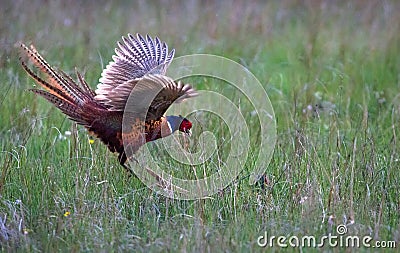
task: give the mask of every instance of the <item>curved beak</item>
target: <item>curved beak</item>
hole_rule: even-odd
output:
[[[192,133],[190,129],[186,129],[185,132],[185,134],[189,136],[190,138],[192,134]]]

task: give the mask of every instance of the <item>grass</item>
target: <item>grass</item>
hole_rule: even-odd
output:
[[[380,241],[400,241],[400,194],[399,157],[400,89],[399,72],[400,68],[399,3],[392,1],[276,1],[261,3],[255,1],[207,3],[193,1],[129,2],[106,2],[100,4],[53,1],[48,3],[10,1],[1,5],[3,13],[0,17],[0,111],[0,249],[4,251],[102,251],[187,251],[208,252],[231,251],[266,251],[257,245],[257,238],[262,234],[292,236],[313,235],[319,238],[331,232],[340,224],[349,224],[349,235],[368,236]],[[128,178],[116,160],[99,141],[89,144],[87,132],[81,127],[73,124],[43,100],[27,91],[34,83],[22,70],[14,44],[18,40],[34,43],[50,63],[69,73],[76,67],[85,73],[86,80],[95,87],[102,69],[111,58],[116,41],[123,35],[136,32],[158,36],[177,49],[177,56],[196,53],[212,53],[229,58],[244,65],[261,81],[269,96],[275,111],[278,138],[273,156],[262,180],[255,186],[248,185],[247,177],[254,162],[251,157],[240,176],[228,187],[207,199],[191,201],[169,199],[149,189],[135,177]],[[207,168],[214,171],[231,147],[220,138],[229,136],[216,117],[210,116],[201,123],[206,130],[216,130],[221,157],[212,157]],[[195,88],[222,91],[226,88],[221,82],[193,78]],[[172,164],[160,149],[160,158],[167,170],[173,170]],[[257,152],[257,130],[251,133],[252,152]],[[179,175],[193,178],[192,170],[178,171]],[[253,109],[244,102],[244,113]],[[325,250],[343,251],[326,245]]]

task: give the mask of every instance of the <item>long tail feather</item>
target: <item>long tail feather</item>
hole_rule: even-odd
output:
[[[84,91],[88,94],[89,94],[92,99],[93,99],[95,95],[96,97],[96,93],[92,90],[84,79],[82,75],[80,74],[76,68],[75,69],[76,75],[78,78],[81,84]]]
[[[75,104],[68,101],[62,99],[46,91],[42,90],[35,89],[31,89],[29,90],[43,97],[51,103],[53,104],[71,119],[78,123],[78,124],[85,125],[87,124],[87,121],[80,112],[79,114],[79,110],[78,108]]]
[[[38,76],[30,69],[28,67],[25,62],[22,62],[21,60],[21,65],[22,65],[24,69],[28,74],[30,76],[40,85],[45,88],[48,92],[61,99],[64,100],[71,102],[75,102],[68,96],[65,96],[65,95],[62,90],[61,90],[57,87],[55,87],[51,85]]]
[[[33,45],[31,45],[29,49],[26,45],[25,46],[22,42],[20,45],[21,49],[21,53],[31,62],[46,76],[47,82],[50,86],[58,89],[65,92],[69,94],[65,86],[64,88],[62,84],[63,82],[61,78],[57,73],[44,59],[37,51]],[[42,86],[46,89],[48,89],[48,86]],[[23,62],[22,55],[21,57],[21,62]]]
[[[32,45],[29,48],[21,42],[21,52],[33,65],[39,69],[41,73],[45,75],[46,82],[39,82],[36,74],[32,75],[33,71],[28,71],[27,65],[21,57],[21,61],[25,69],[38,83],[40,85],[53,95],[55,90],[60,91],[63,95],[64,99],[72,100],[79,104],[83,104],[87,99],[91,99],[93,97],[91,93],[86,94],[68,75],[61,71],[58,71],[51,67]]]
[[[25,71],[45,90],[31,89],[31,91],[43,97],[53,104],[73,120],[82,125],[90,125],[93,117],[94,109],[105,109],[94,100],[95,93],[88,85],[80,73],[76,70],[76,74],[79,81],[77,84],[69,75],[62,71],[54,69],[46,61],[37,51],[32,45],[29,48],[21,42],[20,44],[22,54],[20,58],[21,64]],[[28,62],[32,63],[39,71],[38,75],[28,67]]]

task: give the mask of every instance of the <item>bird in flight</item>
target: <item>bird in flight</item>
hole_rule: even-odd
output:
[[[122,36],[122,42],[118,42],[112,60],[103,71],[96,90],[92,90],[79,72],[75,69],[77,80],[75,80],[68,74],[49,65],[46,61],[38,52],[33,45],[27,46],[20,42],[21,54],[20,61],[23,68],[43,89],[31,89],[31,91],[45,98],[65,114],[72,120],[88,129],[89,133],[104,142],[110,151],[118,153],[119,162],[128,172],[132,172],[126,165],[127,153],[132,154],[146,143],[168,136],[178,130],[188,135],[191,134],[192,123],[187,119],[181,116],[165,116],[164,114],[172,103],[178,103],[188,98],[196,96],[197,92],[189,85],[166,76],[166,70],[173,59],[175,50],[169,51],[166,43],[155,37],[128,34],[127,38]],[[30,69],[32,64],[38,72]],[[130,151],[126,152],[128,147]]]

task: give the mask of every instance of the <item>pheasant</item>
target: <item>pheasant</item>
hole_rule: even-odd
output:
[[[189,120],[181,116],[165,116],[164,114],[171,104],[175,102],[181,102],[188,98],[194,97],[198,94],[190,85],[175,81],[165,75],[167,68],[173,59],[175,50],[169,51],[167,44],[156,37],[154,39],[148,35],[144,37],[138,33],[135,37],[129,33],[127,37],[122,37],[122,42],[118,42],[112,60],[103,71],[96,90],[92,90],[79,72],[75,69],[77,81],[73,80],[71,76],[60,70],[52,68],[38,52],[33,45],[27,46],[20,42],[21,54],[20,61],[23,68],[43,89],[29,89],[35,93],[43,97],[65,114],[72,120],[88,129],[90,134],[100,139],[108,148],[112,152],[118,153],[118,162],[129,172],[133,172],[126,166],[127,156],[126,151],[129,146],[131,155],[146,143],[168,136],[178,130],[190,136],[192,124]],[[28,62],[38,69],[38,74],[28,67]],[[127,105],[129,97],[134,98],[133,106]],[[128,118],[127,122],[124,117]]]

